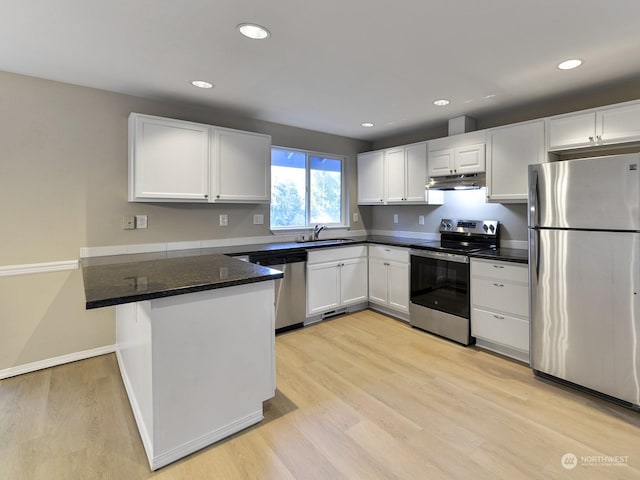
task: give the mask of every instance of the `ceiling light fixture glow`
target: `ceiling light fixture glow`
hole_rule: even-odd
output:
[[[434,105],[439,106],[445,106],[450,104],[450,101],[445,99],[438,99],[433,102]]]
[[[375,124],[372,122],[363,122],[362,121],[361,126],[366,128],[370,128],[374,127]]]
[[[192,85],[199,88],[208,89],[213,88],[213,84],[209,82],[200,80],[195,80],[191,82]]]
[[[261,25],[248,23],[242,23],[236,27],[240,32],[240,33],[248,38],[258,40],[269,38],[271,34],[269,30]]]
[[[562,70],[568,70],[576,68],[582,64],[582,60],[578,59],[571,59],[562,62],[558,64],[558,68]]]

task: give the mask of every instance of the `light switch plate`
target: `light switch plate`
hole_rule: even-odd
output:
[[[419,225],[423,225],[425,224],[424,215],[419,215]]]
[[[228,214],[220,214],[219,217],[219,225],[222,226],[228,226]]]
[[[393,223],[396,224],[398,223],[399,219],[398,215],[399,214],[395,213],[393,215]]]
[[[253,217],[253,224],[256,225],[260,225],[264,224],[264,215],[262,214],[254,214]]]
[[[148,222],[147,215],[136,215],[135,218],[135,228],[138,229],[146,229],[148,225]]]
[[[122,228],[126,230],[130,230],[135,229],[135,217],[133,216],[123,216],[122,221]]]
[[[353,213],[353,221],[354,223],[358,223],[359,221],[359,217],[358,213]]]

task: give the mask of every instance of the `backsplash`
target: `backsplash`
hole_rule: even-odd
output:
[[[500,241],[510,240],[527,241],[527,204],[508,204],[486,203],[486,189],[482,188],[478,190],[452,191],[445,191],[444,204],[440,206],[408,205],[376,206],[372,207],[371,224],[367,226],[368,230],[385,231],[395,230],[410,232],[437,234],[441,218],[497,220],[501,223]],[[424,216],[424,225],[419,224],[419,216]],[[394,214],[398,214],[398,223],[394,223]]]

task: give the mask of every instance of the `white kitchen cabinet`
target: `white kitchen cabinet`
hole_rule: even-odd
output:
[[[526,203],[528,190],[528,165],[541,163],[546,160],[544,129],[545,124],[543,120],[538,120],[489,130],[487,136],[487,197],[490,202],[513,203]]]
[[[184,202],[268,203],[270,199],[270,154],[271,136],[201,124],[132,113],[129,118],[129,201]]]
[[[360,304],[366,305],[368,293],[367,284],[367,247],[363,245],[346,246],[308,251],[307,270],[307,317],[309,317],[342,308]]]
[[[129,201],[168,201],[207,202],[210,193],[209,182],[210,150],[210,129],[208,125],[136,114],[132,114],[129,118]]]
[[[380,151],[370,152],[358,155],[358,204],[421,204],[440,205],[444,202],[442,192],[426,190],[427,176],[427,155],[426,142],[395,147]]]
[[[214,131],[214,141],[215,151],[211,185],[215,186],[211,201],[220,202],[255,203],[268,203],[270,199],[271,138],[265,135],[216,127]]]
[[[561,151],[574,149],[612,145],[623,143],[640,141],[640,102],[630,102],[597,109],[556,116],[549,119],[549,151]]]
[[[471,258],[471,333],[475,338],[478,346],[512,357],[525,362],[529,362],[529,316],[528,293],[528,268],[526,264]]]
[[[358,200],[358,204],[383,204],[384,200],[384,151],[375,151],[358,154],[357,158]]]
[[[369,245],[369,301],[373,307],[400,317],[406,320],[409,309],[409,251],[405,248],[376,245]],[[406,315],[397,315],[398,312]]]
[[[485,171],[485,144],[482,143],[440,150],[429,151],[429,176],[433,177],[464,174],[480,173]]]

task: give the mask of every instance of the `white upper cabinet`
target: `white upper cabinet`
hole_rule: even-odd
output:
[[[490,129],[487,136],[487,197],[489,201],[507,203],[526,203],[528,186],[528,165],[542,163],[546,158],[544,130],[545,124],[543,120]]]
[[[427,180],[427,151],[426,142],[395,147],[380,151],[369,152],[358,155],[358,204],[424,204],[441,205],[443,200],[442,192],[428,192],[425,188]]]
[[[625,104],[575,113],[557,116],[549,118],[549,151],[558,151],[601,146],[640,141],[640,102],[634,102]]]
[[[486,131],[477,131],[464,134],[456,135],[434,140],[428,142],[428,177],[435,177],[464,174],[480,173],[485,171],[485,145]]]
[[[596,146],[596,135],[595,131],[596,123],[596,117],[595,112],[582,114],[556,117],[549,119],[549,150],[561,150],[592,146]]]
[[[389,203],[400,203],[406,201],[406,173],[405,148],[401,146],[395,148],[389,149],[384,152],[384,164],[385,174],[384,179],[386,182],[386,201]],[[424,201],[424,194],[423,192],[421,200]],[[423,190],[425,183],[423,180]],[[425,160],[424,158],[426,168],[426,157]]]
[[[269,136],[190,122],[132,113],[129,118],[129,201],[166,202],[211,202],[268,203],[270,199],[270,156],[271,140]]]
[[[212,183],[214,190],[211,201],[222,202],[255,203],[268,203],[270,199],[270,169],[271,161],[270,156],[271,140],[269,136],[253,133],[220,128],[214,128],[214,144],[215,148],[214,165],[212,172]]]
[[[209,126],[201,124],[142,115],[132,114],[129,118],[129,201],[170,201],[207,202],[209,194],[210,135]]]
[[[384,151],[374,151],[358,154],[357,158],[358,204],[383,204],[384,200]]]

